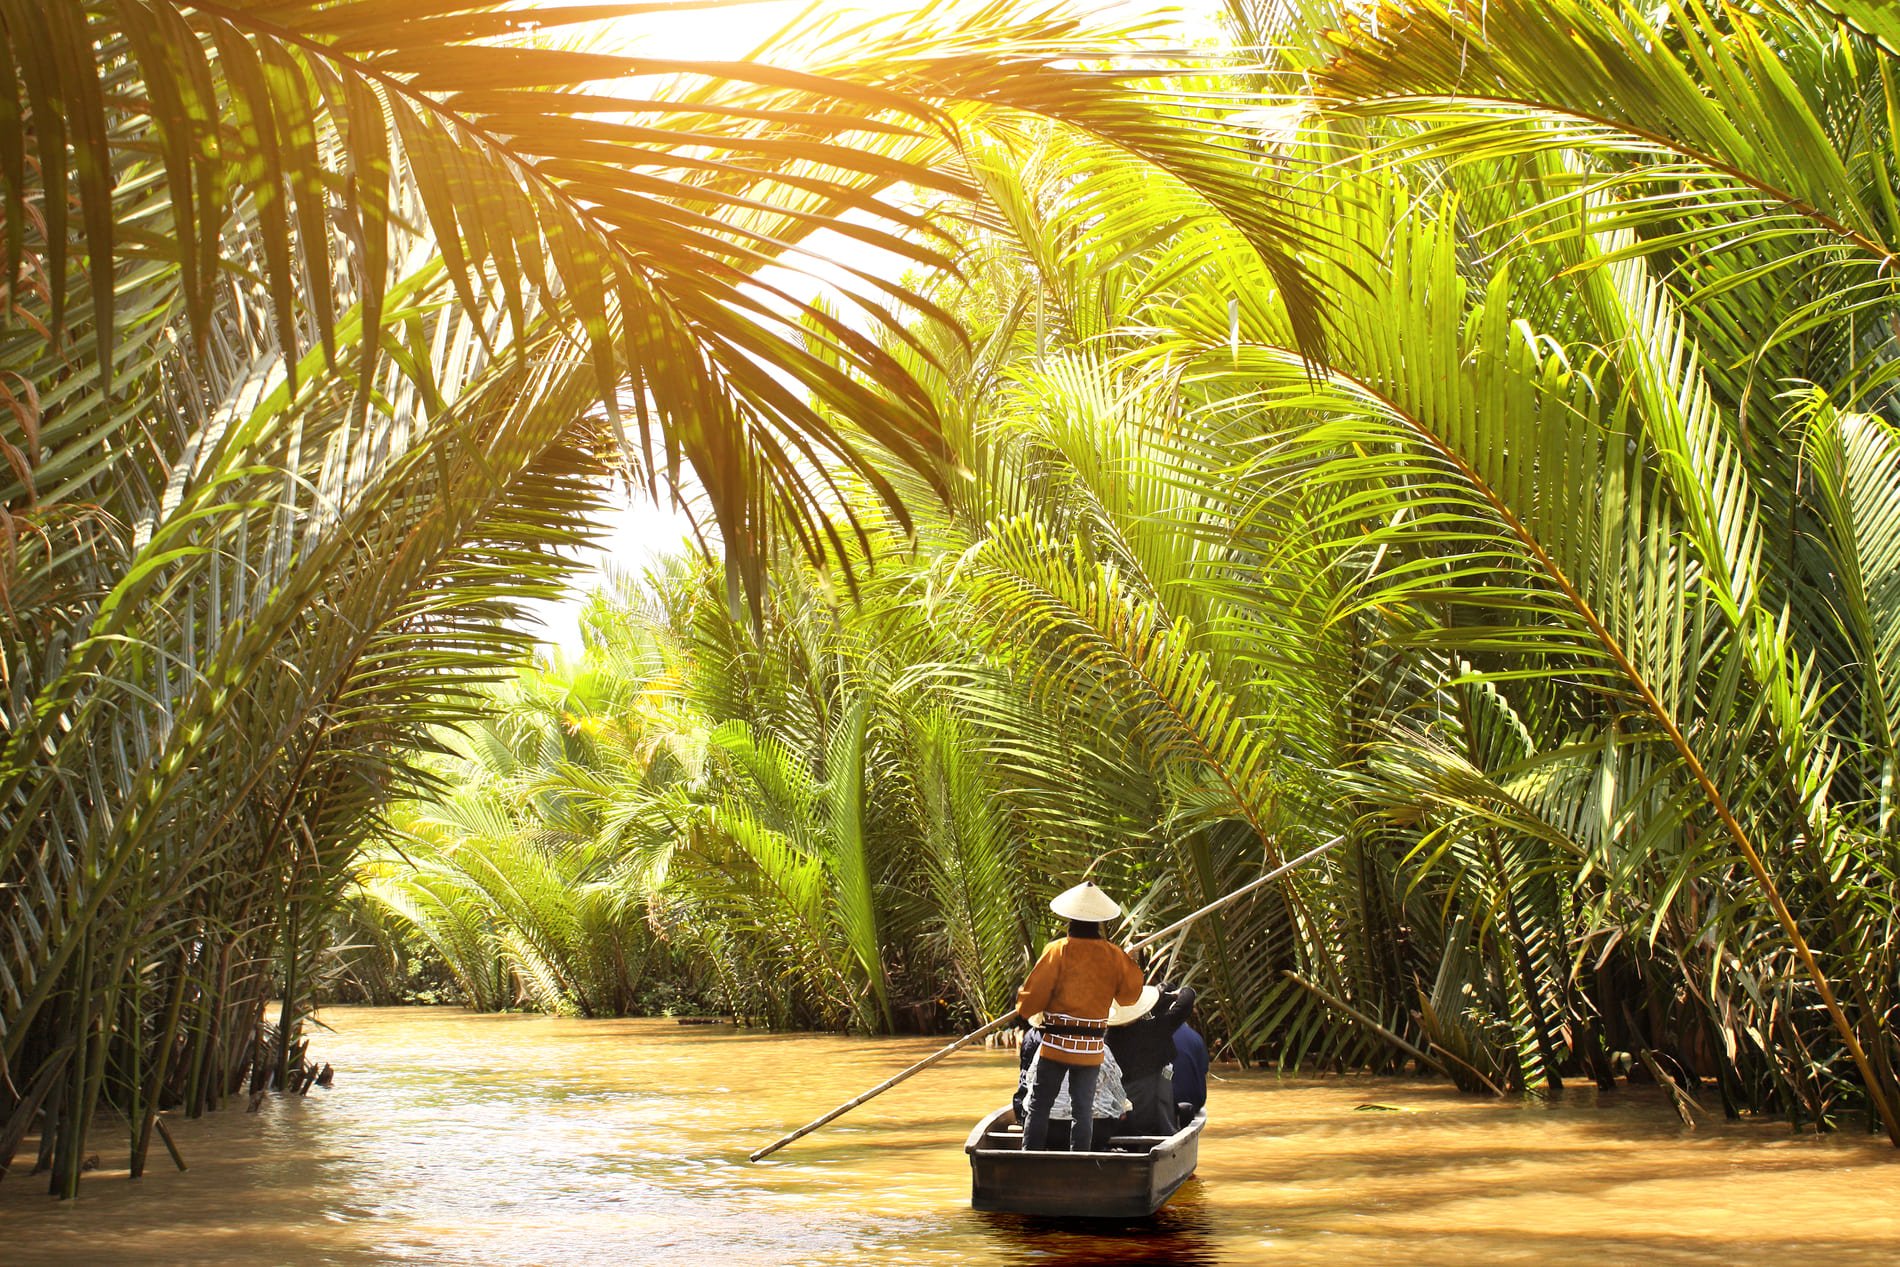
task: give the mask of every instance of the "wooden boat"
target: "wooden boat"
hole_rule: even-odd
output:
[[[1026,1152],[1021,1149],[1021,1129],[1009,1105],[982,1119],[965,1142],[972,1169],[972,1207],[978,1210],[1061,1217],[1142,1218],[1157,1212],[1196,1169],[1199,1137],[1205,1124],[1204,1110],[1172,1136],[1112,1136],[1092,1152],[1043,1151]],[[1053,1122],[1050,1143],[1060,1148],[1064,1123]]]

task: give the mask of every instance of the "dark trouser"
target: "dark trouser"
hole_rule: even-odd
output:
[[[1124,1078],[1124,1088],[1132,1105],[1129,1117],[1129,1133],[1139,1135],[1172,1135],[1179,1129],[1173,1096],[1171,1076],[1165,1068],[1153,1074],[1138,1078]]]
[[[1043,1150],[1047,1140],[1050,1110],[1066,1077],[1073,1117],[1070,1139],[1070,1151],[1091,1152],[1094,1126],[1092,1110],[1100,1065],[1085,1066],[1069,1065],[1049,1059],[1045,1049],[1036,1062],[1027,1100],[1027,1114],[1023,1133],[1025,1150]]]

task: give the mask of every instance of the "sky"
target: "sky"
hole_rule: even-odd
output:
[[[916,7],[912,0],[887,3],[829,0],[755,0],[718,8],[649,15],[602,25],[601,47],[662,57],[722,60],[743,58],[768,36],[809,9],[829,19],[848,22],[852,14],[868,16]],[[570,656],[580,650],[579,617],[589,593],[613,573],[640,574],[662,556],[690,548],[688,520],[672,507],[654,504],[641,494],[617,493],[598,548],[585,552],[574,590],[561,602],[530,604],[529,615],[540,622],[542,640]],[[1218,0],[1076,0],[1073,8],[1103,16],[1117,9],[1145,15],[1178,7],[1197,25],[1206,23]],[[854,240],[833,235],[817,235],[810,245],[852,267],[877,270],[881,253]],[[803,299],[816,295],[825,285],[823,268],[809,276],[775,271],[771,280]],[[561,7],[572,0],[559,0],[547,7]]]

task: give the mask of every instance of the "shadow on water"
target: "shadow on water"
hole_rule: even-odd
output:
[[[1034,1263],[1042,1267],[1082,1267],[1086,1264],[1111,1264],[1117,1267],[1212,1267],[1221,1262],[1214,1225],[1204,1204],[1199,1179],[1190,1179],[1161,1211],[1147,1220],[1052,1218],[972,1211],[968,1216],[1004,1263]]]

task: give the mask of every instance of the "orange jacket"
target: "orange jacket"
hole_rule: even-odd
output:
[[[1061,937],[1047,946],[1018,994],[1018,1009],[1025,1017],[1044,1012],[1050,1019],[1040,1054],[1059,1063],[1084,1066],[1100,1065],[1103,1058],[1099,1039],[1087,1039],[1074,1044],[1083,1051],[1066,1051],[1057,1039],[1065,1029],[1104,1034],[1111,1003],[1130,1004],[1137,1000],[1144,984],[1142,970],[1121,947],[1105,939]]]

